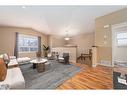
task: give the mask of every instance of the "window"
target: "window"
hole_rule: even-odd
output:
[[[21,52],[34,52],[38,51],[38,37],[31,36],[27,35],[19,34],[18,43],[18,51]]]
[[[127,46],[127,32],[120,32],[122,33],[117,33],[117,46]]]

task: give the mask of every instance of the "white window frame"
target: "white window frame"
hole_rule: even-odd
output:
[[[127,31],[119,31],[121,32],[116,32],[116,46],[121,47],[127,46],[127,43],[123,45],[120,45],[118,42],[118,40],[122,39],[120,40],[125,39],[127,40],[127,38],[118,38],[117,35],[121,33],[127,33]]]
[[[38,51],[38,45],[37,46],[20,46],[18,41],[18,52],[21,53],[34,53]],[[19,34],[18,40],[21,38],[19,37],[30,38],[37,39],[38,40],[38,38],[37,36],[26,35],[24,34]],[[20,51],[20,47],[28,47],[29,49],[29,51]],[[37,51],[30,51],[30,48],[35,48],[33,47],[37,48]],[[38,43],[38,42],[37,40],[37,45]]]

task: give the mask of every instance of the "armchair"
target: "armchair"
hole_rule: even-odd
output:
[[[53,52],[49,53],[47,55],[48,60],[52,60],[55,59],[55,56]]]
[[[69,64],[69,53],[63,53],[63,57],[59,57],[58,60],[60,62],[67,64]]]

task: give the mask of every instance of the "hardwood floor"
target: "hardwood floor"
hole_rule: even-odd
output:
[[[80,89],[78,90],[83,89],[81,90],[86,89],[113,89],[112,73],[113,69],[109,67],[102,66],[98,66],[94,68],[91,67],[87,65],[78,63],[76,65],[82,68],[82,70],[70,79],[66,81],[57,88],[57,89],[61,89],[65,90],[70,89],[78,89],[76,90]]]

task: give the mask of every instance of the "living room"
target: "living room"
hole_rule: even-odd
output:
[[[0,61],[1,79],[0,84],[1,89],[65,89],[76,89],[80,90],[91,89],[126,89],[127,87],[125,80],[127,72],[126,67],[126,53],[126,43],[117,43],[121,46],[125,45],[124,49],[120,50],[112,44],[114,40],[112,35],[112,31],[116,31],[121,30],[126,32],[126,28],[127,6],[109,6],[0,6]],[[118,82],[116,81],[117,73],[118,71],[118,76],[122,76],[123,80]],[[114,68],[114,65],[122,66],[124,67]],[[123,52],[123,50],[125,54],[123,57]],[[122,54],[117,51],[119,50]],[[123,28],[116,29],[120,27]]]

